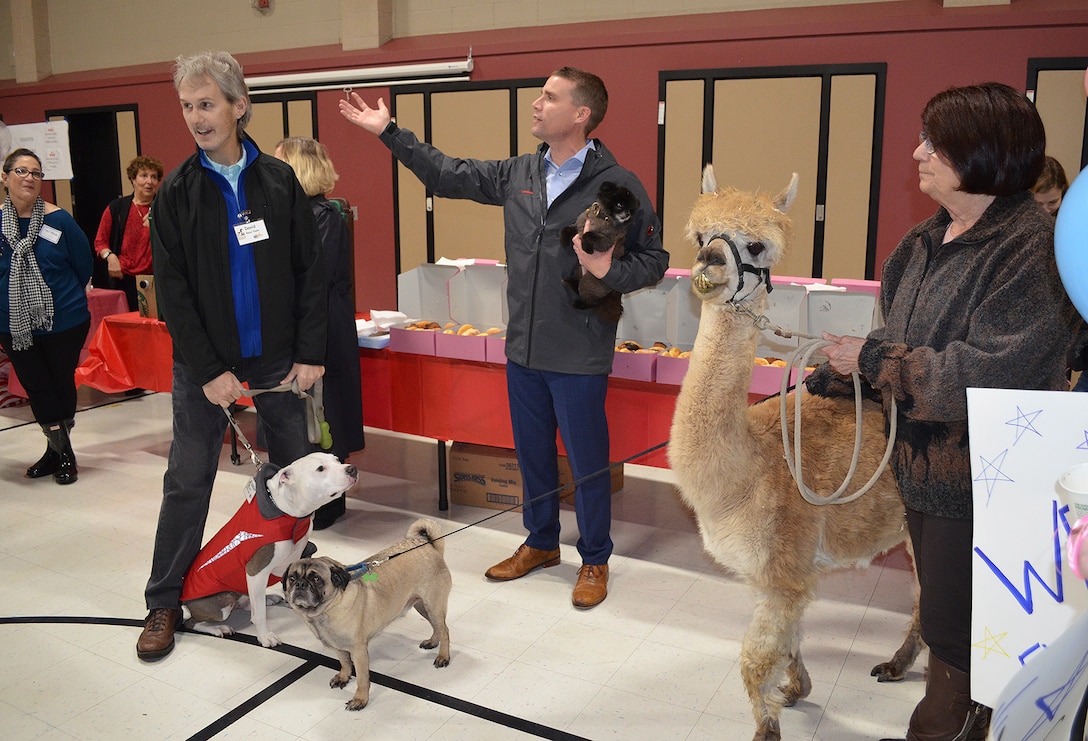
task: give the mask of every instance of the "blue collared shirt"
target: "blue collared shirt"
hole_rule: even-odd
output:
[[[552,159],[550,149],[545,153],[544,158],[546,174],[546,189],[548,206],[576,180],[584,165],[585,159],[590,150],[594,145],[590,139],[583,148],[561,165],[556,165]]]
[[[247,139],[242,140],[242,158],[235,165],[224,166],[211,161],[201,149],[201,164],[209,171],[209,175],[223,194],[228,216],[227,231],[233,300],[242,358],[260,357],[263,349],[259,291],[252,245],[240,245],[234,227],[240,222],[249,220],[244,188],[240,187],[247,166],[256,161],[258,154],[255,146]]]
[[[204,166],[216,172],[225,178],[237,197],[239,180],[242,172],[247,164],[247,154],[246,147],[243,146],[241,158],[234,165],[221,165],[211,160],[202,149],[200,151],[201,159]]]

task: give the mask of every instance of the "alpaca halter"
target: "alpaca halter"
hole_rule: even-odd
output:
[[[760,284],[765,284],[768,295],[773,289],[770,278],[770,268],[760,268],[742,261],[738,248],[733,240],[725,233],[719,233],[708,238],[705,243],[706,244],[718,239],[725,241],[731,250],[740,280],[736,290],[729,301],[734,303],[738,300],[737,296],[744,285],[744,273],[749,272],[756,276],[756,284],[748,293],[739,300],[744,300],[753,294]],[[704,272],[693,277],[693,286],[702,293],[707,293],[718,285],[706,278]]]

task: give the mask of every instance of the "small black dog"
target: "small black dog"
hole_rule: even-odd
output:
[[[637,197],[627,188],[610,181],[606,181],[601,184],[596,201],[579,216],[574,225],[564,227],[560,235],[565,244],[572,244],[574,235],[582,233],[582,248],[587,253],[605,251],[614,246],[613,259],[622,257],[628,224],[640,205]],[[597,278],[584,270],[579,265],[573,275],[565,280],[568,286],[580,296],[573,304],[578,309],[592,309],[604,320],[617,324],[622,314],[622,302],[620,293],[610,289]],[[589,230],[583,232],[588,222]]]

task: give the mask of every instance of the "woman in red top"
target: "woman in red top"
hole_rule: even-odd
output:
[[[125,291],[130,311],[135,311],[139,307],[135,276],[153,273],[150,240],[149,215],[152,202],[157,192],[164,173],[163,164],[155,158],[138,156],[129,163],[126,173],[133,187],[132,195],[118,198],[111,202],[102,215],[94,245],[96,255],[107,264],[110,288]]]

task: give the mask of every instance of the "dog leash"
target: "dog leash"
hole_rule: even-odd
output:
[[[325,420],[322,397],[322,380],[318,377],[312,388],[313,394],[301,390],[295,378],[290,384],[282,384],[274,387],[262,389],[242,389],[243,394],[252,397],[265,393],[290,391],[305,401],[308,439],[312,444],[320,444],[324,450],[331,449],[332,441],[328,425]],[[229,407],[222,407],[226,416],[238,439],[250,455],[255,468],[260,471],[263,462],[241,430]]]
[[[578,479],[531,498],[524,503],[512,505],[484,518],[441,535],[433,540],[440,540],[480,525],[489,520],[512,511],[527,504],[531,504],[556,494],[570,487],[576,487],[585,482],[609,473],[614,469],[645,456],[668,445],[670,440],[666,440],[653,446]],[[434,542],[430,540],[417,544],[403,551],[397,552],[383,558],[359,562],[346,567],[347,571],[352,574],[352,578],[361,578],[365,581],[377,581],[377,575],[373,573],[376,568],[401,555]]]

